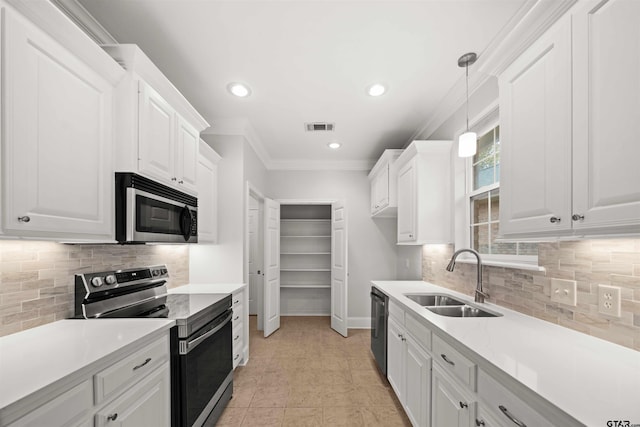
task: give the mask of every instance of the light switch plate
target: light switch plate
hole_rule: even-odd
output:
[[[577,282],[572,280],[555,279],[551,279],[551,300],[560,303],[567,305],[573,306],[577,306]]]
[[[598,309],[599,313],[614,317],[621,317],[621,288],[607,285],[598,285]]]

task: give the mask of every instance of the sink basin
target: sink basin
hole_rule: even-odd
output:
[[[425,307],[429,310],[437,314],[450,317],[497,317],[502,314],[486,311],[482,309],[467,305],[459,305],[457,306],[443,306]]]
[[[425,306],[460,306],[465,305],[465,303],[450,296],[442,294],[405,294],[405,296],[420,305]]]

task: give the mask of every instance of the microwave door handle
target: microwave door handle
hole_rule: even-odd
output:
[[[182,210],[181,215],[180,221],[181,233],[185,241],[188,241],[191,235],[191,232],[193,220],[192,215],[187,205],[185,205]]]

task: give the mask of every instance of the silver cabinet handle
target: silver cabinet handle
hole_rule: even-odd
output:
[[[441,357],[444,361],[452,366],[455,366],[455,362],[451,361],[453,360],[448,359],[446,355],[445,354],[441,354]]]
[[[184,184],[184,182],[185,181],[181,180],[177,182],[180,184]]]
[[[239,316],[236,316],[233,320],[233,321],[237,321],[239,318]]]
[[[22,217],[18,217],[18,221],[23,223],[27,223],[30,222],[30,217],[28,216],[20,216]]]
[[[575,221],[580,221],[584,220],[584,215],[577,214],[573,214],[572,216],[572,220]]]
[[[177,181],[177,177],[173,177],[172,176],[171,181]]]
[[[497,406],[503,414],[516,425],[519,427],[527,427],[525,423],[524,423],[519,420],[509,412],[505,406],[501,405]]]
[[[409,234],[409,238],[413,238],[413,235],[411,234]]]
[[[149,363],[152,359],[151,358],[147,358],[143,363],[134,367],[133,370],[134,371],[143,367]]]
[[[118,417],[118,413],[113,413],[115,414],[110,415],[107,417],[107,421],[115,421]]]
[[[476,419],[475,422],[475,423],[477,427],[484,426],[485,426],[485,424],[484,420],[480,420]]]
[[[468,408],[468,404],[461,401],[459,402],[460,408],[464,409],[467,408]]]
[[[234,361],[238,359],[240,355],[239,354],[234,357]]]
[[[241,337],[239,335],[235,337],[234,340],[235,341],[239,339]]]
[[[236,300],[232,303],[235,304],[237,304],[241,301],[237,300]]]
[[[554,216],[549,219],[549,221],[552,223],[557,223],[561,222],[561,218],[559,217]]]

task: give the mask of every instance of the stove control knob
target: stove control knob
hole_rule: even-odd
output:
[[[103,278],[101,277],[94,277],[91,281],[92,286],[97,287],[101,287],[104,283]]]
[[[117,281],[115,275],[107,275],[105,279],[105,280],[108,285],[112,285],[117,283]]]

